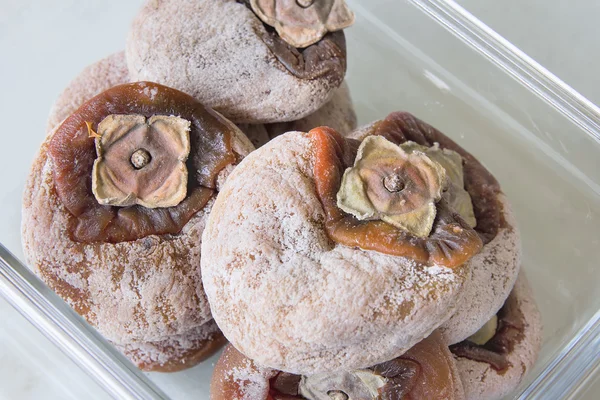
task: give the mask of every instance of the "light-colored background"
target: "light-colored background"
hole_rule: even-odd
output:
[[[600,75],[597,71],[600,51],[600,30],[597,20],[600,15],[600,2],[596,0],[455,0],[461,5],[497,32],[503,36],[564,81],[596,104],[600,106]]]
[[[9,0],[1,3],[0,11],[0,79],[0,111],[5,119],[14,107],[29,107],[33,109],[47,109],[65,85],[89,62],[121,49],[119,45],[125,37],[128,25],[140,0],[127,0],[126,8],[116,1],[55,0],[51,2],[28,0]],[[459,0],[462,5],[566,82],[596,103],[600,105],[600,77],[595,63],[599,49],[596,18],[600,13],[600,4],[594,0],[563,1],[523,0]],[[105,398],[99,388],[84,375],[1,299],[0,302],[0,399],[56,399]],[[0,150],[0,160],[8,159],[13,146],[24,143],[39,143],[43,138],[45,117],[36,115],[23,123],[23,133],[17,132],[13,143],[4,144]],[[12,249],[18,248],[19,232],[0,232],[0,241]],[[0,165],[15,171],[26,171],[34,153],[24,155],[17,165]],[[6,188],[0,195],[0,205],[4,196],[14,196],[14,191],[22,191],[21,186]],[[65,50],[59,54],[44,50],[58,40]],[[88,30],[105,32],[106,38],[89,41]],[[72,15],[70,22],[65,24],[65,14]],[[589,398],[595,398],[596,392],[593,388]],[[21,217],[15,213],[13,223]]]

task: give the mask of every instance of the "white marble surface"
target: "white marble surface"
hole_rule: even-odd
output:
[[[0,204],[18,204],[26,171],[37,147],[43,138],[47,111],[55,98],[62,89],[84,66],[101,57],[121,49],[128,24],[142,0],[106,0],[102,2],[79,0],[36,1],[32,0],[1,0],[0,5],[0,116],[7,119],[16,107],[30,107],[32,116],[23,121],[23,132],[14,132],[14,140],[3,137],[5,144],[0,147],[0,173],[4,187],[0,197]],[[459,0],[461,4],[593,101],[600,104],[600,78],[595,67],[598,46],[595,20],[600,10],[600,4],[594,0],[551,2],[540,0]],[[108,396],[4,301],[0,301],[0,399],[102,399]],[[0,241],[21,258],[18,230],[20,216],[18,212],[2,214]],[[22,157],[17,160],[8,156],[13,150],[12,146],[23,146]],[[597,395],[597,387],[588,392],[588,396]],[[88,35],[90,31],[100,32],[104,35]]]

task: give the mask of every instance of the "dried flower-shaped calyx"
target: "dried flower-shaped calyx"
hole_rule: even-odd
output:
[[[437,142],[432,146],[423,146],[411,141],[400,144],[401,148],[410,153],[417,151],[425,153],[430,159],[441,165],[444,169],[449,182],[443,194],[451,209],[459,213],[469,226],[475,227],[477,223],[474,213],[471,197],[464,187],[464,175],[463,160],[460,154],[455,151],[448,149],[442,149]]]
[[[251,8],[264,23],[275,28],[280,37],[295,48],[305,48],[321,40],[327,33],[341,30],[348,27],[354,23],[354,15],[343,0],[250,0]]]
[[[125,207],[137,204],[148,208],[169,207],[176,206],[186,197],[188,172],[185,164],[190,151],[190,141],[189,137],[190,121],[174,116],[163,116],[155,115],[148,119],[142,115],[109,115],[97,125],[99,137],[96,138],[96,150],[98,157],[94,163],[92,173],[92,191],[100,204]]]
[[[330,238],[335,242],[348,246],[377,251],[388,254],[410,258],[420,263],[441,265],[451,268],[459,267],[480,251],[482,244],[476,232],[451,210],[443,198],[436,205],[437,212],[431,232],[428,237],[419,237],[385,222],[376,220],[359,220],[351,214],[345,212],[338,207],[336,195],[341,185],[343,171],[353,163],[357,142],[343,139],[338,133],[329,128],[321,127],[310,131],[315,149],[315,162],[314,171],[316,190],[325,212],[325,228]]]
[[[375,399],[378,395],[378,390],[386,384],[387,379],[369,369],[349,371],[331,374],[326,373],[307,376],[302,376],[299,386],[299,393],[305,398],[313,400],[352,399]]]
[[[435,203],[440,200],[443,187],[446,183],[446,174],[444,168],[421,151],[414,150],[407,152],[397,145],[380,136],[369,136],[361,143],[353,167],[345,170],[337,197],[337,203],[340,208],[360,220],[381,220],[394,226],[405,230],[418,237],[427,237],[431,231],[436,213]]]
[[[484,243],[489,243],[497,234],[504,223],[501,210],[501,205],[497,197],[501,190],[499,184],[493,176],[476,158],[437,129],[406,112],[395,112],[390,114],[384,119],[373,124],[368,133],[372,135],[381,135],[395,143],[400,144],[411,141],[423,146],[431,147],[438,143],[440,148],[454,151],[462,157],[464,176],[464,187],[471,197],[476,224],[475,229]]]
[[[399,357],[364,370],[358,370],[308,376],[301,376],[298,392],[306,399],[317,400],[348,399],[383,400],[391,400],[402,399],[406,397],[414,399],[447,399],[454,398],[455,391],[452,367],[454,360],[439,332],[434,332]]]
[[[337,87],[342,83],[346,69],[346,44],[344,32],[340,31],[326,34],[321,40],[305,48],[297,48],[282,39],[273,28],[261,21],[265,28],[261,33],[262,40],[276,58],[286,70],[297,78],[303,80],[326,79],[332,87]],[[247,7],[255,14],[249,0],[237,0]]]
[[[150,235],[177,234],[192,217],[205,206],[215,193],[217,174],[228,165],[237,162],[237,157],[232,148],[233,127],[231,123],[187,94],[158,84],[147,82],[136,82],[114,87],[89,100],[60,125],[50,140],[48,152],[53,168],[54,183],[57,193],[67,212],[71,214],[68,230],[72,240],[85,243],[96,242],[107,242],[114,243],[139,239]],[[155,208],[144,207],[138,204],[124,207],[99,204],[92,191],[92,171],[97,155],[94,140],[87,129],[97,125],[110,115],[126,115],[141,116],[153,121],[153,126],[162,125],[160,130],[164,132],[171,130],[172,126],[152,116],[176,115],[183,120],[189,121],[189,156],[185,164],[188,172],[185,198],[175,206]],[[150,153],[150,163],[129,175],[143,174],[157,167],[162,156],[151,147],[143,148]],[[132,144],[120,158],[122,162],[144,164],[147,157],[138,152],[132,161],[131,157],[140,147]],[[170,159],[173,166],[181,167],[180,160],[176,157]],[[159,172],[168,174],[169,168]],[[143,187],[135,193],[144,192]],[[108,152],[105,156],[107,162]]]

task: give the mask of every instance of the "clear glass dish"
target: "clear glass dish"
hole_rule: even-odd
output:
[[[543,348],[538,362],[511,398],[569,398],[582,393],[596,379],[600,361],[600,237],[599,233],[600,203],[600,110],[453,2],[437,0],[363,1],[349,1],[357,16],[357,22],[347,33],[349,53],[348,79],[361,124],[398,109],[408,110],[439,128],[477,156],[496,175],[513,204],[523,235],[524,267],[532,283],[545,325]],[[3,122],[0,173],[4,187],[0,200],[0,213],[4,228],[0,234],[0,293],[112,396],[119,398],[208,398],[209,378],[217,356],[195,368],[175,374],[142,374],[114,350],[17,260],[22,257],[19,235],[21,195],[30,164],[45,135],[45,118],[56,95],[84,66],[123,47],[128,24],[142,1],[121,2],[116,0],[80,2],[58,0],[48,4],[32,1],[10,2],[0,15],[0,49],[2,60],[0,110]]]

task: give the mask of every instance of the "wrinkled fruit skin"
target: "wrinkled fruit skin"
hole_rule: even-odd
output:
[[[51,139],[48,152],[53,165],[54,180],[58,196],[72,217],[68,231],[74,241],[87,243],[100,242],[115,243],[136,240],[150,235],[177,234],[196,212],[201,210],[215,193],[217,174],[226,166],[236,161],[236,156],[232,149],[232,125],[222,117],[204,106],[187,94],[158,84],[147,82],[137,82],[113,87],[88,101],[62,123]],[[189,171],[187,197],[175,207],[150,209],[138,205],[123,207],[99,205],[92,192],[92,168],[96,155],[94,139],[89,137],[86,121],[96,128],[99,123],[110,114],[137,114],[150,118],[155,115],[176,115],[191,122],[190,133],[191,151],[186,164]]]

